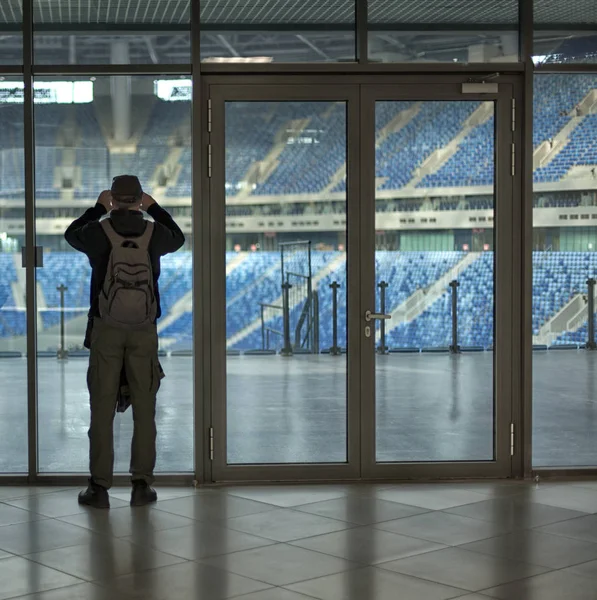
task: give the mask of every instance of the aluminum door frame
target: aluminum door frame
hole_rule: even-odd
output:
[[[211,425],[213,436],[207,455],[211,454],[211,477],[213,481],[265,481],[346,480],[357,479],[360,474],[360,447],[359,406],[360,376],[359,333],[358,322],[359,306],[359,210],[359,158],[360,140],[359,117],[359,89],[357,85],[330,86],[310,85],[302,82],[274,84],[211,83],[205,77],[211,115],[211,128],[209,140],[211,145],[210,214],[211,256],[210,262],[211,350]],[[297,101],[346,102],[347,126],[347,159],[349,175],[347,186],[347,279],[348,321],[347,388],[347,463],[324,463],[233,465],[227,464],[227,450],[226,301],[225,250],[226,246],[225,197],[225,102],[241,102],[257,101],[286,102]],[[205,423],[203,439],[210,440],[210,423]]]
[[[361,232],[361,299],[362,313],[360,317],[361,352],[361,397],[369,400],[361,403],[362,479],[382,479],[503,478],[512,476],[511,435],[513,396],[513,384],[515,345],[513,319],[515,281],[513,221],[516,173],[512,169],[513,152],[515,140],[514,121],[514,87],[512,83],[498,83],[498,92],[490,94],[462,93],[462,85],[468,78],[440,77],[434,79],[427,76],[419,81],[415,77],[399,85],[386,84],[363,86],[361,96]],[[494,440],[495,460],[397,463],[376,462],[376,433],[375,429],[376,409],[375,393],[376,371],[375,336],[366,339],[364,314],[366,310],[376,311],[375,274],[375,102],[392,101],[494,101],[495,121],[494,237],[495,243],[494,266],[494,345],[493,378],[494,400]]]

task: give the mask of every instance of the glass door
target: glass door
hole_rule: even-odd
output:
[[[299,85],[266,86],[209,85],[210,146],[207,150],[211,205],[211,356],[213,424],[208,432],[213,480],[351,478],[359,476],[358,404],[359,400],[358,253],[358,86],[345,86],[323,89],[319,86]]]
[[[488,92],[459,84],[443,83],[435,85],[415,85],[367,87],[362,96],[362,150],[361,287],[363,477],[442,477],[507,476],[510,471],[510,400],[507,362],[510,356],[511,248],[509,220],[512,214],[513,156],[512,85],[487,85]]]

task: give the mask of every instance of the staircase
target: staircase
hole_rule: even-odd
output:
[[[317,289],[317,284],[330,274],[341,267],[346,261],[346,254],[344,253],[328,264],[314,276],[312,281],[313,289]],[[255,320],[242,330],[227,340],[227,348],[231,348],[247,336],[261,327],[261,318]],[[265,321],[270,320],[280,313],[270,309],[265,311]],[[282,294],[279,297],[268,303],[277,306],[282,306],[283,300]],[[292,302],[289,307],[291,311],[297,304]]]
[[[159,198],[165,197],[166,187],[176,185],[178,177],[182,169],[182,165],[180,163],[180,159],[184,149],[182,147],[176,146],[171,148],[164,162],[157,166],[156,170],[152,176],[150,182],[153,188],[155,196]],[[163,174],[163,179],[167,185],[160,185],[160,174]]]
[[[471,132],[475,128],[487,122],[493,115],[493,102],[486,101],[481,104],[464,122],[461,130],[447,145],[432,152],[415,171],[416,172],[405,188],[415,188],[426,176],[438,172],[458,150],[461,144]]]
[[[422,106],[422,102],[417,102],[407,109],[400,112],[395,116],[377,133],[376,142],[376,147],[379,147],[391,134],[399,132],[405,127],[417,116],[420,111]],[[347,169],[345,162],[332,177],[327,186],[323,189],[323,193],[329,193],[346,177]],[[376,188],[383,184],[386,179],[380,179],[376,181]]]
[[[553,144],[548,140],[543,141],[535,150],[533,156],[533,170],[546,166],[553,161],[569,142],[571,134],[582,122],[587,114],[594,112],[597,108],[597,90],[593,89],[587,94],[579,104],[583,116],[576,116],[574,108],[569,114],[570,120],[558,133],[553,139]]]
[[[254,185],[263,184],[276,170],[280,164],[279,158],[287,146],[288,136],[288,130],[293,131],[293,136],[297,136],[301,134],[310,122],[309,118],[291,120],[284,124],[277,133],[275,138],[274,145],[267,155],[263,160],[254,162],[249,168],[243,180],[248,184],[234,197],[239,200],[247,197],[251,194]]]
[[[191,312],[193,307],[193,290],[186,293],[173,305],[169,313],[160,320],[157,327],[159,334],[168,327],[186,312]],[[227,276],[242,263],[246,260],[248,253],[244,252],[239,254],[226,265],[226,274]],[[162,345],[167,345],[175,340],[161,340]]]
[[[470,252],[460,261],[426,289],[420,289],[415,292],[395,309],[391,313],[391,319],[386,326],[387,333],[399,325],[405,323],[410,322],[417,318],[435,302],[445,294],[449,284],[453,280],[458,279],[459,274],[473,263],[483,254],[479,252]]]
[[[11,288],[12,294],[15,304],[15,308],[20,311],[26,311],[26,270],[22,268],[21,259],[21,254],[13,254],[13,261],[17,277],[17,281],[11,283]],[[43,290],[40,284],[36,282],[36,304],[38,309],[37,314],[37,327],[38,331],[43,331],[43,323],[40,310],[47,309],[47,304]]]
[[[551,346],[560,335],[565,332],[574,332],[581,328],[588,319],[588,302],[586,293],[577,293],[552,317],[545,323],[541,327],[538,334],[533,337],[533,344]],[[597,292],[594,297],[597,299]]]

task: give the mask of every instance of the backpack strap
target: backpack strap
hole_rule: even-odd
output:
[[[146,221],[146,225],[145,230],[141,236],[130,238],[119,235],[114,228],[110,219],[106,217],[106,219],[99,221],[113,248],[121,246],[123,241],[130,239],[135,241],[139,248],[148,251],[149,246],[154,228],[154,223],[150,221]]]
[[[113,247],[119,247],[125,239],[116,232],[109,218],[107,218],[100,221],[101,226]]]
[[[150,242],[153,234],[154,228],[154,223],[146,219],[146,225],[145,230],[142,235],[135,239],[140,249],[148,251]]]

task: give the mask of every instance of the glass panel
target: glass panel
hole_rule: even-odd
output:
[[[86,79],[37,80],[36,87],[42,91],[35,104],[36,179],[36,214],[37,244],[44,247],[44,267],[37,270],[39,413],[39,465],[42,472],[87,472],[89,398],[86,379],[89,355],[84,346],[90,297],[90,265],[84,253],[75,251],[64,239],[65,228],[95,204],[100,191],[109,189],[114,176],[127,173],[137,174],[145,191],[174,217],[186,236],[186,244],[181,250],[162,256],[159,283],[162,316],[158,320],[160,359],[166,377],[157,396],[157,470],[163,472],[187,472],[193,470],[193,444],[192,349],[192,258],[190,181],[191,167],[191,102],[176,101],[159,91],[170,84],[185,87],[184,81],[140,76],[121,76]],[[133,421],[131,409],[115,417],[115,472],[128,472]],[[68,351],[68,359],[58,358],[62,349]],[[61,331],[64,318],[64,336]]]
[[[226,102],[226,332],[229,355],[227,362],[227,460],[229,464],[346,462],[347,458],[346,347],[346,104],[329,102]],[[333,298],[336,283],[336,310]],[[334,322],[338,333],[334,340]]]
[[[551,0],[534,0],[534,54],[533,59],[536,64],[575,63],[592,63],[597,62],[597,7],[594,0],[581,0],[571,3],[552,2]]]
[[[597,466],[597,454],[594,431],[595,407],[595,377],[597,353],[585,351],[585,347],[593,348],[594,334],[590,332],[589,281],[597,278],[597,192],[597,114],[594,109],[597,98],[597,75],[546,75],[535,75],[534,108],[534,182],[533,295],[533,341],[537,348],[558,348],[558,352],[535,352],[533,358],[533,463],[534,467],[559,466]]]
[[[475,0],[452,0],[448,2],[413,2],[409,0],[369,0],[369,59],[381,62],[434,62],[465,63],[518,62],[518,0],[502,0],[498,2],[479,2]]]
[[[0,64],[7,65],[23,64],[22,54],[22,0],[3,0],[0,4]],[[3,90],[0,86],[0,96]]]
[[[25,271],[21,266],[21,247],[25,245],[24,150],[22,81],[6,79],[2,82],[12,86],[13,93],[0,97],[0,324],[0,378],[7,386],[10,381],[11,393],[3,393],[0,403],[0,473],[13,472],[27,472],[28,465],[27,442],[27,384],[26,345],[26,298]]]
[[[128,0],[124,2],[111,2],[103,0],[45,0],[41,2],[33,2],[34,26],[35,62],[39,64],[166,64],[190,62],[190,0]]]
[[[476,101],[446,102],[381,101],[376,103],[376,259],[377,311],[390,315],[392,319],[376,323],[376,412],[377,460],[381,462],[401,462],[493,460],[494,456],[494,402],[493,391],[494,241],[493,226],[494,204],[495,127],[493,103]],[[475,217],[479,226],[471,230],[470,218]]]
[[[215,0],[200,0],[201,12],[201,55],[203,61],[218,62],[330,62],[355,61],[355,0],[264,0],[257,2],[250,0],[238,0],[232,4]]]

